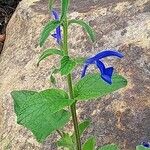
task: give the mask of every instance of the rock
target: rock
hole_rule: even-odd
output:
[[[150,13],[149,9],[150,5],[149,0],[93,0],[85,0],[81,1],[77,0],[72,0],[72,4],[70,10],[70,18],[80,18],[90,23],[95,29],[97,38],[96,42],[93,44],[89,42],[85,34],[79,26],[72,26],[70,29],[70,52],[72,56],[89,56],[103,49],[107,49],[112,48],[117,49],[126,55],[122,60],[114,59],[107,59],[106,63],[115,67],[117,72],[125,76],[128,80],[128,86],[100,100],[87,102],[80,102],[78,105],[78,112],[80,115],[80,120],[87,118],[91,118],[92,124],[82,140],[85,140],[88,136],[93,135],[97,137],[97,146],[101,146],[108,143],[116,143],[120,146],[121,150],[132,150],[143,140],[150,140],[150,92],[149,88],[150,82],[150,41]],[[13,90],[27,89],[38,90],[46,89],[52,86],[49,82],[50,69],[54,63],[58,61],[56,57],[50,57],[49,60],[42,62],[39,68],[36,67],[37,59],[44,48],[55,46],[55,41],[51,38],[42,49],[38,45],[38,41],[39,35],[44,24],[49,18],[49,14],[47,8],[47,1],[27,0],[22,0],[16,10],[7,27],[6,39],[3,51],[0,57],[0,95],[1,99],[0,104],[0,118],[1,128],[0,135],[1,139],[0,141],[1,149],[19,150],[23,149],[28,150],[34,149],[37,150],[41,149],[48,150],[57,149],[54,143],[57,136],[56,134],[47,139],[43,144],[39,144],[28,130],[16,123],[16,117],[13,110],[13,102],[10,93]],[[79,79],[81,67],[79,67],[73,74],[75,81]],[[58,87],[65,88],[64,79],[58,75],[59,82]],[[58,8],[58,4],[55,6]]]
[[[1,53],[3,46],[3,44],[4,43],[0,42],[0,53]]]

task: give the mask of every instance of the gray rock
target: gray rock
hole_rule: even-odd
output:
[[[143,140],[150,140],[150,75],[150,21],[149,0],[72,0],[72,4],[70,10],[69,18],[78,18],[83,19],[91,24],[95,30],[97,38],[94,44],[88,41],[86,35],[79,26],[72,26],[70,29],[70,54],[73,56],[89,56],[103,49],[115,48],[125,54],[125,56],[122,60],[112,59],[107,59],[106,63],[115,67],[116,71],[125,76],[128,80],[128,85],[127,87],[96,101],[80,102],[78,106],[79,119],[91,118],[92,122],[91,126],[85,134],[83,140],[91,135],[97,136],[97,146],[101,146],[108,143],[115,143],[119,145],[122,150],[132,150]],[[7,35],[3,51],[0,56],[0,95],[1,99],[0,104],[0,149],[21,150],[48,150],[57,149],[54,142],[58,135],[51,136],[42,144],[37,143],[31,132],[16,123],[16,117],[13,110],[13,102],[10,93],[13,90],[25,89],[40,90],[48,88],[52,86],[49,80],[50,68],[58,61],[58,57],[51,57],[43,62],[38,69],[36,66],[37,59],[44,48],[55,46],[55,41],[51,38],[42,49],[38,45],[38,41],[39,35],[44,24],[49,18],[46,0],[36,1],[38,0],[22,0],[16,10],[7,27]],[[59,80],[58,87],[65,88],[65,79],[58,75],[57,77]],[[73,75],[75,81],[79,79],[81,67],[76,70]],[[60,8],[57,2],[56,8]],[[69,129],[71,130],[71,125],[68,125]]]

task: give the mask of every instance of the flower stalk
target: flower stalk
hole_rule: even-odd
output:
[[[76,102],[72,104],[70,108],[71,110],[72,118],[74,127],[76,142],[76,146],[77,150],[81,150],[81,142],[79,132],[78,123],[76,111]],[[63,25],[63,46],[64,54],[68,56],[69,55],[68,52],[68,24],[67,19],[65,19]],[[72,75],[70,74],[67,75],[67,80],[69,93],[69,97],[72,99],[74,99],[73,87],[72,82]]]

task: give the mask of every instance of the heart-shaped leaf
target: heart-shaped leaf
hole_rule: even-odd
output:
[[[99,73],[95,73],[97,74],[89,74],[87,75],[83,78],[76,84],[74,88],[75,98],[77,100],[87,100],[96,98],[101,97],[105,95],[109,94],[117,90],[126,86],[127,84],[127,80],[120,75],[114,75],[112,79],[113,81],[114,82],[110,85],[103,81],[101,78]]]
[[[35,136],[36,136],[37,140],[41,142],[43,140],[51,133],[55,130],[62,127],[69,121],[70,113],[62,109],[66,107],[66,106],[70,106],[74,101],[75,100],[68,99],[68,95],[63,90],[53,89],[48,89],[50,90],[45,90],[38,93],[39,92],[29,91],[13,91],[11,94],[14,100],[14,106],[15,112],[17,116],[17,122],[22,125],[23,125],[32,131]]]

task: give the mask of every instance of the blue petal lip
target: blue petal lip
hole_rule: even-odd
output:
[[[111,56],[115,56],[121,58],[123,57],[123,54],[117,51],[111,50],[104,50],[106,51],[102,51],[93,57],[93,59],[97,60],[100,59]]]
[[[114,71],[113,67],[111,67],[104,69],[103,73],[104,72],[105,73],[101,74],[102,79],[108,83],[108,84],[112,84],[112,81],[113,69]]]
[[[113,71],[113,67],[105,68],[105,66],[102,62],[98,60],[97,62],[96,60],[96,64],[99,69],[101,74],[101,78],[106,82],[109,84],[112,84],[112,77]]]
[[[107,68],[104,70],[104,74],[109,76],[112,77],[114,68],[112,67],[108,67],[110,68]]]

